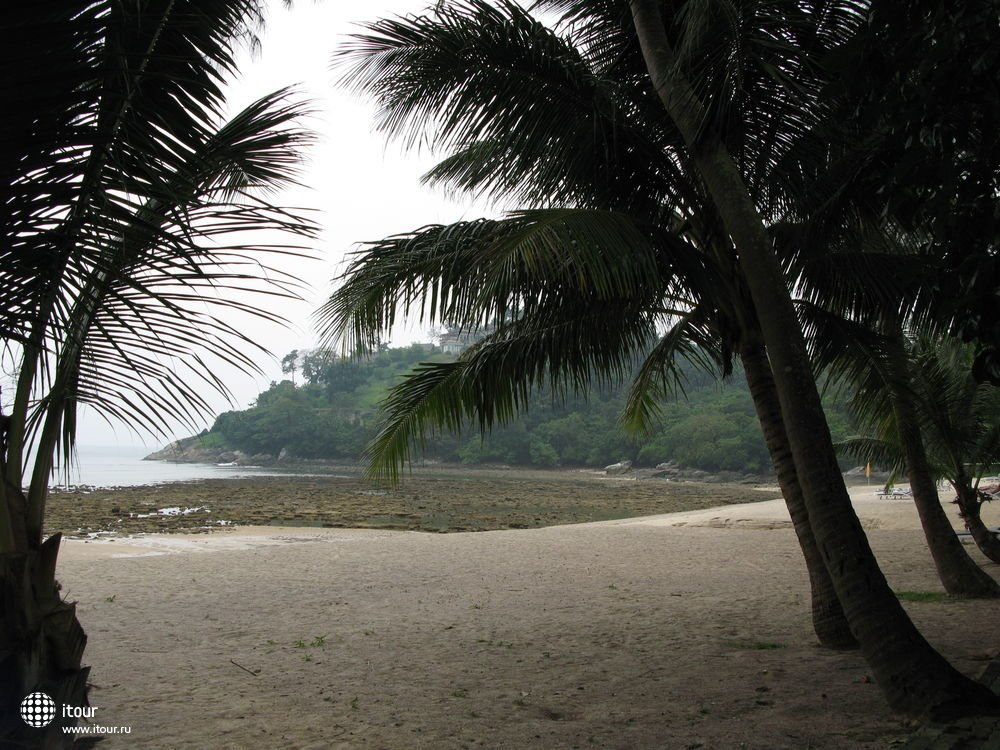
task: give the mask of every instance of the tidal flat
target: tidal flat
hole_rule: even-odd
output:
[[[47,511],[47,533],[61,531],[68,536],[170,532],[199,532],[230,525],[400,529],[433,532],[456,532],[532,528],[661,514],[772,499],[779,493],[744,484],[676,482],[653,478],[607,477],[597,471],[439,468],[420,468],[402,476],[399,485],[380,484],[364,477],[358,469],[340,467],[323,474],[298,474],[222,479],[130,487],[57,490],[50,495]]]

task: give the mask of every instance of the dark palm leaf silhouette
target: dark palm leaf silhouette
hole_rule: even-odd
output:
[[[0,550],[5,558],[0,579],[5,603],[0,691],[3,706],[14,706],[30,690],[43,689],[61,704],[85,705],[87,670],[80,667],[85,638],[70,604],[61,601],[54,575],[59,534],[43,539],[47,490],[56,450],[71,455],[80,403],[136,429],[162,433],[176,420],[189,422],[208,411],[207,390],[227,391],[217,373],[219,362],[254,370],[254,336],[233,322],[235,313],[278,320],[253,294],[296,296],[298,283],[278,268],[281,254],[305,252],[298,246],[316,234],[312,222],[271,202],[269,194],[294,178],[299,149],[311,139],[297,122],[306,110],[287,90],[268,95],[227,120],[222,86],[234,71],[240,40],[252,42],[263,13],[257,0],[156,0],[142,3],[93,0],[58,0],[6,10],[0,25],[0,46],[4,57],[1,178],[6,192],[0,204],[0,324],[6,362],[17,374],[6,425],[6,441],[0,497]],[[2,739],[61,747],[70,741],[55,722],[50,732]],[[255,242],[261,229],[273,230],[271,247]],[[16,731],[17,724],[2,717],[3,732]]]

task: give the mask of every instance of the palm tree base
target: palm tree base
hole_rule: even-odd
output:
[[[55,535],[34,550],[0,556],[0,719],[0,748],[68,748],[73,746],[73,736],[63,733],[63,726],[76,723],[76,719],[61,717],[60,706],[87,706],[87,680],[90,667],[82,667],[81,662],[87,639],[77,617],[75,604],[62,600],[54,574],[61,535]],[[39,729],[28,726],[20,716],[20,702],[32,692],[43,692],[55,702],[58,716],[47,727]]]
[[[956,686],[956,695],[931,707],[924,718],[932,722],[953,722],[960,719],[979,716],[1000,716],[1000,697],[985,685],[968,679]]]

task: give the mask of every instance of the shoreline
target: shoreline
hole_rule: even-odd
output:
[[[220,525],[216,527],[105,535],[90,537],[65,535],[63,548],[89,545],[89,556],[134,557],[191,552],[212,552],[341,539],[353,533],[383,536],[407,532],[420,534],[425,530],[366,526],[346,526],[334,527],[298,526],[272,523],[265,525]],[[643,516],[628,516],[606,520],[569,522],[540,526],[534,529],[569,527],[615,527],[636,526],[655,527],[774,530],[793,528],[785,502],[780,497]],[[884,500],[866,486],[852,488],[850,492],[855,510],[865,531],[920,531],[919,519],[910,499]],[[956,510],[949,508],[948,516],[956,531],[962,531],[965,525]],[[1000,524],[1000,510],[987,507],[984,511],[984,521]],[[516,529],[498,527],[474,531],[457,531],[452,533],[483,533],[487,531],[512,531]],[[770,494],[778,491],[771,487],[758,487],[753,490]]]
[[[760,491],[749,485],[711,484],[615,476],[584,470],[534,470],[468,469],[447,471],[437,468],[419,470],[405,476],[398,486],[379,484],[355,474],[288,474],[244,477],[201,479],[195,481],[51,493],[49,501],[46,532],[62,531],[71,536],[108,535],[180,531],[198,534],[217,527],[272,525],[286,527],[403,529],[436,532],[482,531],[517,528],[529,528],[624,518],[761,500]]]

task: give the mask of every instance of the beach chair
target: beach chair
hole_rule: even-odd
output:
[[[888,487],[876,492],[877,497],[880,499],[900,499],[913,497],[911,489],[891,488]]]

